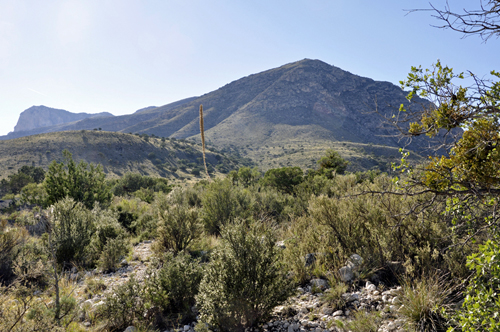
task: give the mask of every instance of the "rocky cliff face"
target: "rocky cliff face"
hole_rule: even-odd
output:
[[[14,132],[26,131],[31,130],[36,128],[52,126],[60,124],[73,122],[92,117],[107,117],[114,116],[110,113],[104,112],[95,114],[81,113],[72,113],[65,110],[50,108],[42,105],[40,106],[33,106],[22,112],[14,129]]]

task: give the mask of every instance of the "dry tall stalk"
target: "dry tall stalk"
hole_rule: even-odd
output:
[[[206,162],[205,147],[205,141],[204,128],[203,111],[203,107],[201,104],[199,109],[200,123],[200,129],[202,145],[202,153],[205,171],[208,178],[210,179],[210,175],[209,175]]]

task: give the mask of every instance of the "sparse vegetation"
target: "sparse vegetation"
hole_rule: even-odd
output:
[[[95,165],[77,164],[67,152],[62,162],[54,162],[40,184],[32,176],[16,197],[30,203],[22,212],[18,203],[3,215],[0,231],[1,282],[9,287],[0,295],[23,306],[4,307],[7,325],[20,318],[20,328],[31,328],[36,320],[46,330],[83,330],[82,322],[91,330],[120,331],[131,325],[143,330],[179,327],[191,323],[199,315],[198,330],[234,331],[257,326],[269,318],[274,307],[286,301],[295,287],[307,285],[312,278],[330,279],[330,287],[324,290],[312,285],[309,293],[321,297],[323,306],[333,310],[353,310],[350,321],[335,321],[327,324],[344,330],[377,331],[382,319],[377,311],[354,310],[345,294],[372,278],[377,278],[380,287],[405,282],[399,300],[404,305],[396,314],[406,319],[406,327],[422,331],[443,329],[451,324],[481,324],[464,317],[450,306],[445,314],[435,308],[449,305],[443,288],[430,279],[437,270],[446,275],[449,283],[466,278],[470,273],[466,266],[467,256],[483,249],[485,257],[496,250],[478,246],[490,237],[487,232],[477,233],[475,242],[468,241],[470,232],[462,227],[461,218],[468,218],[451,201],[426,195],[405,195],[395,178],[378,170],[350,173],[345,169],[347,162],[331,150],[319,162],[319,170],[305,170],[295,166],[271,169],[263,174],[257,167],[243,166],[224,177],[220,174],[211,181],[193,178],[187,182],[188,174],[202,170],[203,158],[190,142],[175,140],[185,155],[169,154],[179,167],[175,181],[127,171],[117,178],[105,178],[104,170]],[[132,246],[145,240],[151,241],[152,257],[140,261],[149,267],[143,275],[129,276],[126,282],[111,287],[96,276],[128,269]],[[365,259],[351,282],[340,282],[338,272],[354,252]],[[83,284],[81,292],[71,292],[70,281],[93,271]],[[307,313],[308,320],[323,325],[322,315],[312,308]],[[223,169],[232,164],[226,156],[218,155],[216,168]],[[469,264],[473,270],[487,265],[484,256],[470,256],[478,265]],[[486,202],[475,206],[475,214],[486,216],[490,206]],[[148,144],[162,144],[160,139],[148,135]],[[81,302],[98,297],[103,301],[98,305]],[[484,277],[478,275],[472,282],[484,286]],[[157,150],[148,160],[165,158]],[[19,174],[31,173],[35,168],[23,168]],[[486,313],[495,306],[484,305],[481,309]],[[52,298],[54,305],[40,306]],[[470,299],[478,297],[469,287]],[[434,198],[432,209],[426,204]],[[100,135],[108,133],[97,131],[90,133]],[[492,267],[484,273],[494,274]],[[207,161],[209,165],[210,154],[207,148]],[[162,143],[173,144],[173,139]]]

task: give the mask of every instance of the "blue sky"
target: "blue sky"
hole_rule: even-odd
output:
[[[499,70],[500,40],[492,39],[484,43],[476,36],[464,38],[458,33],[431,27],[440,23],[427,12],[406,13],[405,9],[429,8],[429,1],[411,0],[370,1],[350,0],[210,0],[60,0],[29,1],[19,0],[0,0],[0,136],[12,132],[20,113],[33,105],[43,105],[75,112],[128,114],[147,106],[160,106],[177,100],[210,92],[230,82],[245,76],[306,58],[318,59],[358,75],[396,83],[405,78],[412,65],[431,66],[437,59],[459,71],[470,70],[479,75],[487,75],[491,69]],[[449,0],[449,4],[457,11],[480,1]],[[434,6],[442,8],[446,0],[430,0]]]

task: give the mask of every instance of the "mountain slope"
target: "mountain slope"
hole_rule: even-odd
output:
[[[39,166],[47,169],[52,159],[61,162],[63,158],[62,151],[66,149],[73,154],[75,161],[83,160],[89,163],[101,164],[108,176],[120,176],[127,172],[136,172],[146,175],[167,177],[173,180],[189,177],[193,177],[192,172],[194,168],[199,170],[203,167],[201,146],[188,141],[141,136],[114,132],[90,131],[81,130],[58,132],[36,135],[9,140],[0,141],[0,178],[5,178],[25,165]],[[210,149],[206,154],[208,167],[214,170],[216,174],[222,172],[226,172],[249,163],[220,153]]]

